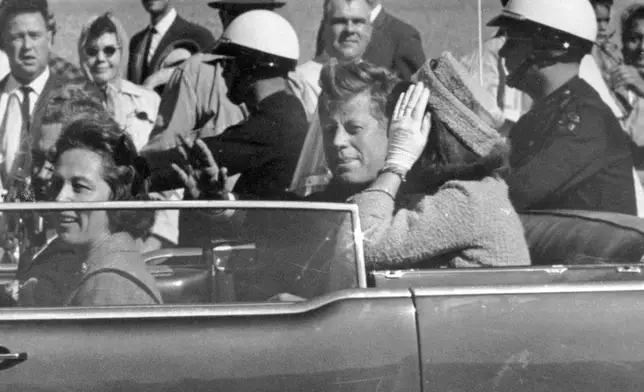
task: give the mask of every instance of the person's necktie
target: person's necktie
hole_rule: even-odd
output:
[[[21,106],[21,110],[23,121],[23,126],[21,127],[19,151],[18,151],[14,165],[15,169],[15,174],[23,178],[24,178],[30,175],[29,171],[31,162],[31,137],[30,133],[31,117],[31,99],[30,94],[33,90],[30,86],[22,86],[20,89],[23,95],[23,98]]]
[[[146,36],[146,40],[143,47],[144,49],[142,59],[142,71],[141,73],[142,79],[139,83],[143,83],[148,75],[148,70],[150,62],[152,59],[153,53],[151,53],[151,49],[153,38],[157,31],[154,27],[150,26],[148,29],[148,32]]]

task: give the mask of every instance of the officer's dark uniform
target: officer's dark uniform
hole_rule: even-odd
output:
[[[202,139],[211,151],[219,167],[226,167],[230,176],[241,173],[232,192],[245,198],[272,199],[284,193],[289,186],[302,149],[308,128],[307,116],[301,101],[295,96],[282,90],[262,100],[246,121],[228,128],[222,134]],[[194,214],[182,214],[180,226],[180,243],[185,244],[197,243],[205,236],[215,236],[212,231],[213,227],[207,220],[195,219]]]
[[[290,184],[308,128],[307,116],[301,101],[293,95],[282,90],[262,100],[246,121],[230,127],[220,135],[202,139],[209,148],[219,166],[227,168],[229,175],[241,174],[232,192],[261,197],[269,197],[275,192],[283,192]]]
[[[511,152],[511,172],[507,182],[510,188],[510,197],[517,210],[554,209],[575,209],[616,212],[637,215],[633,174],[633,163],[627,136],[609,108],[591,86],[576,76],[544,100],[535,104],[532,110],[522,117],[510,132]]]

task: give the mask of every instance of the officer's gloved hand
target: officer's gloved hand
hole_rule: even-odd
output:
[[[392,168],[404,174],[408,172],[422,153],[426,145],[430,129],[430,113],[426,111],[430,93],[429,89],[420,82],[410,86],[406,92],[401,94],[394,109],[389,129],[389,141],[385,169]]]
[[[180,176],[185,188],[186,196],[194,200],[199,199],[227,199],[221,195],[225,193],[230,179],[227,174],[227,168],[218,166],[211,152],[205,143],[199,139],[193,142],[190,141],[181,136],[178,136],[178,149],[184,160],[182,167],[176,164],[171,165],[173,169]]]

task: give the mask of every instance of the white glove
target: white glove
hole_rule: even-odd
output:
[[[421,155],[425,147],[429,133],[431,116],[426,110],[430,94],[429,89],[421,82],[410,86],[406,92],[401,94],[396,104],[389,129],[388,151],[384,169],[391,169],[406,174]]]

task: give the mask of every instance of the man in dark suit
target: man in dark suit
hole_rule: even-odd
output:
[[[376,65],[385,67],[397,73],[402,78],[408,81],[426,60],[420,35],[417,29],[388,13],[382,6],[380,0],[366,0],[373,8],[371,19],[373,29],[370,42],[362,58]],[[322,30],[325,23],[321,23],[318,31],[316,51],[316,58],[324,53],[324,46]],[[325,8],[329,1],[325,0]]]
[[[7,54],[11,73],[0,81],[0,175],[2,191],[10,198],[19,198],[24,191],[31,168],[31,146],[39,141],[41,124],[49,94],[58,86],[59,82],[48,66],[51,52],[52,32],[48,22],[49,14],[47,0],[6,0],[0,18],[1,34],[0,47]]]
[[[130,42],[129,52],[128,79],[137,84],[142,84],[150,74],[159,68],[159,64],[163,62],[164,58],[163,53],[167,54],[168,47],[176,48],[179,42],[181,47],[194,53],[211,49],[216,42],[214,37],[206,28],[187,21],[177,14],[176,10],[170,5],[170,0],[142,0],[142,4],[150,16],[150,25],[133,36]]]

